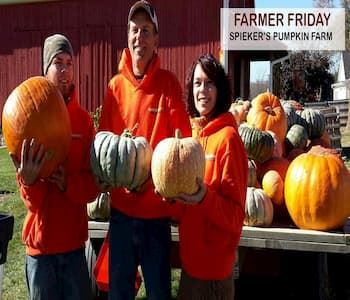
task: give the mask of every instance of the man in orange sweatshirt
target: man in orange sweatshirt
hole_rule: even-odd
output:
[[[99,194],[90,167],[90,147],[95,133],[92,120],[89,114],[79,106],[73,82],[73,51],[69,40],[61,34],[54,34],[45,40],[43,52],[43,75],[59,89],[62,94],[67,107],[70,118],[72,131],[72,139],[66,163],[58,168],[47,180],[37,177],[46,155],[41,155],[39,150],[38,156],[29,155],[36,145],[35,140],[25,141],[22,148],[22,160],[18,161],[13,154],[10,155],[17,169],[17,176],[21,196],[27,209],[27,213],[24,223],[22,238],[26,246],[26,275],[29,299],[34,300],[42,299],[59,300],[84,300],[91,299],[91,294],[89,278],[84,249],[88,234],[88,225],[86,204]]]
[[[184,136],[191,136],[191,130],[189,120],[182,97],[182,92],[179,82],[173,74],[160,68],[160,61],[156,51],[159,42],[157,17],[154,9],[147,1],[138,1],[131,7],[128,18],[128,49],[124,49],[119,65],[119,74],[113,77],[109,83],[101,115],[99,130],[108,130],[120,135],[126,127],[132,131],[133,135],[145,137],[153,148],[164,138],[175,136],[175,131],[178,127]],[[122,188],[113,189],[111,193],[110,247],[109,276],[109,287],[110,299],[117,300],[125,300],[134,299],[134,284],[137,266],[141,264],[148,299],[166,300],[171,298],[170,290],[170,250],[171,242],[170,225],[168,217],[169,205],[154,193],[153,184],[150,179],[139,192],[127,191]]]

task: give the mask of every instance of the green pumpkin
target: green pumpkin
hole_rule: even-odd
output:
[[[272,222],[273,218],[273,205],[271,200],[264,191],[263,189],[256,188],[252,187],[248,187],[247,190],[245,208],[245,214],[244,225],[251,226],[270,226]]]
[[[322,136],[326,128],[326,121],[324,115],[320,111],[310,108],[305,108],[300,114],[300,115],[306,122],[308,126],[308,135],[310,139],[313,139],[318,138]]]
[[[144,137],[133,137],[127,130],[120,136],[114,134],[114,133],[107,131],[98,132],[92,145],[90,151],[90,161],[92,169],[99,182],[114,187],[125,187],[130,190],[137,190],[150,176],[150,170],[152,154],[152,148]]]
[[[240,125],[239,128],[239,132],[249,158],[261,163],[262,163],[268,160],[272,157],[274,149],[274,141],[273,137],[269,133],[248,125]]]
[[[289,151],[296,148],[303,149],[306,147],[308,139],[308,135],[306,129],[302,126],[298,124],[294,124],[288,131],[286,135],[286,139],[285,139],[287,146],[289,149]]]

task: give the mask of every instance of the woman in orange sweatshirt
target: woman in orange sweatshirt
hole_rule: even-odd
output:
[[[247,185],[247,156],[243,145],[233,116],[228,110],[231,103],[231,93],[229,81],[221,64],[210,54],[199,56],[197,61],[193,64],[187,86],[187,107],[192,120],[193,135],[198,139],[204,149],[206,161],[204,183],[200,183],[199,191],[194,195],[180,195],[180,204],[175,207],[180,209],[175,213],[179,221],[180,253],[182,264],[182,271],[178,299],[182,300],[189,299],[232,300],[234,295],[233,267],[235,262],[235,253],[238,246],[245,213],[244,210]]]

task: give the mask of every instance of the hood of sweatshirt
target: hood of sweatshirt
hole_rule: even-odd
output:
[[[154,78],[154,74],[160,67],[160,60],[157,54],[155,53],[141,81],[139,81],[135,78],[132,67],[132,58],[129,49],[125,48],[123,51],[121,59],[118,66],[119,73],[123,74],[127,79],[127,80],[131,82],[133,86],[138,87],[147,87],[150,83],[151,79]]]

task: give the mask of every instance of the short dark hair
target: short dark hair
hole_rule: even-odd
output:
[[[224,68],[216,58],[211,54],[202,54],[192,65],[189,74],[186,81],[186,97],[187,111],[191,117],[199,117],[199,112],[196,110],[194,100],[193,90],[194,72],[197,65],[199,64],[208,77],[213,81],[217,89],[217,100],[211,118],[214,118],[223,113],[228,111],[231,105],[232,99],[232,92],[229,79],[225,72]]]

